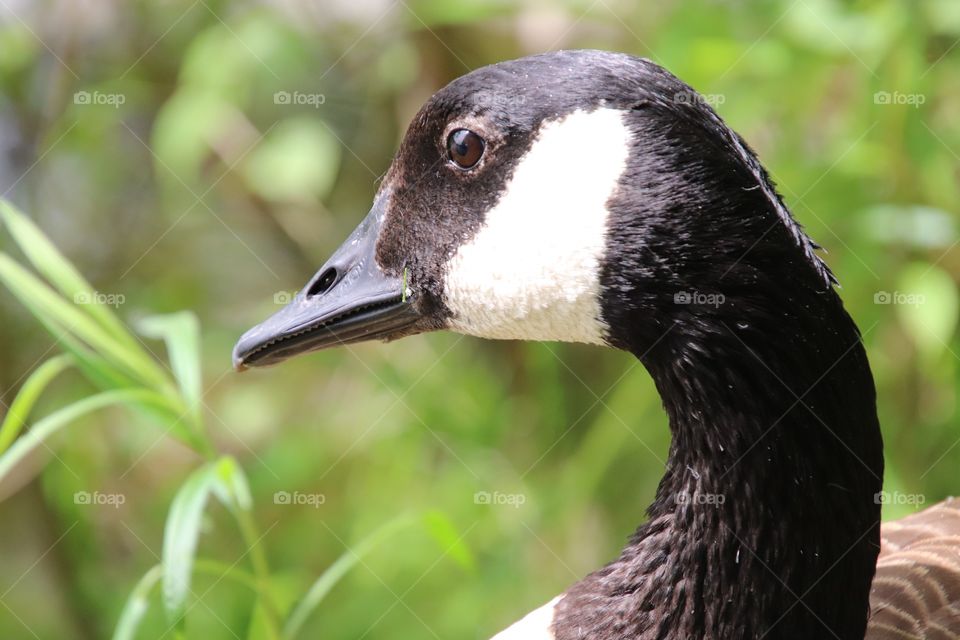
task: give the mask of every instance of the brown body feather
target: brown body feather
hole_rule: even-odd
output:
[[[885,523],[881,530],[881,551],[871,592],[871,614],[866,640],[957,640],[960,636],[960,499],[952,498],[898,521]]]

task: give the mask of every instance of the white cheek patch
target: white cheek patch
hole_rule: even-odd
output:
[[[446,305],[453,313],[449,328],[462,333],[488,338],[578,342],[602,344],[607,330],[600,317],[599,263],[604,255],[608,216],[606,204],[615,191],[626,164],[630,135],[623,122],[623,111],[599,108],[593,112],[576,111],[560,120],[545,122],[527,154],[519,162],[497,204],[486,214],[485,223],[472,240],[460,247],[447,266],[444,291]]]

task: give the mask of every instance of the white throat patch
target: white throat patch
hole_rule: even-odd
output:
[[[496,635],[490,640],[554,640],[554,635],[551,628],[554,618],[555,608],[563,596],[561,594],[546,604],[530,613],[522,619]]]
[[[445,279],[445,302],[453,314],[449,328],[458,332],[487,338],[579,342],[603,344],[607,329],[600,317],[600,261],[604,253],[609,213],[606,206],[626,165],[630,135],[624,124],[622,111],[602,108],[591,112],[577,111],[559,120],[545,122],[527,154],[521,159],[497,204],[487,214],[484,224],[471,241],[461,246],[448,264]]]

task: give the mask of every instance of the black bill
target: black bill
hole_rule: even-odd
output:
[[[375,339],[389,339],[406,335],[420,317],[407,292],[406,277],[385,274],[375,261],[375,246],[385,213],[389,194],[383,193],[364,220],[302,290],[282,310],[245,333],[234,347],[233,364],[238,371],[251,366],[263,366],[275,364],[295,355],[321,349]]]

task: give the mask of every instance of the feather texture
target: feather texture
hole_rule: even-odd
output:
[[[960,500],[952,498],[898,521],[885,523],[881,530],[881,551],[871,592],[871,616],[868,627],[867,640],[955,640],[960,637]]]

